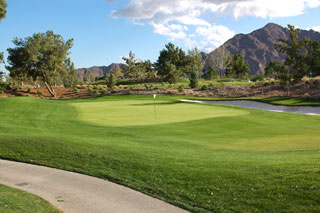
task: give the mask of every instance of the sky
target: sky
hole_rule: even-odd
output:
[[[128,55],[132,50],[136,57],[145,60],[149,59],[153,62],[157,60],[159,53],[167,43],[172,42],[186,51],[197,46],[201,50],[208,53],[216,48],[238,33],[249,33],[270,23],[275,23],[285,27],[290,24],[303,29],[312,29],[320,32],[320,0],[7,0],[7,17],[0,22],[0,52],[5,52],[5,60],[7,56],[6,48],[14,47],[12,41],[15,37],[24,38],[39,32],[43,33],[52,29],[56,34],[60,34],[66,40],[74,38],[74,45],[69,56],[77,68],[106,65],[123,62],[122,57]],[[0,69],[4,69],[2,64]]]

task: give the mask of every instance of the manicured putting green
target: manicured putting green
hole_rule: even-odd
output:
[[[72,103],[71,105],[75,106],[78,112],[79,119],[99,125],[114,126],[146,125],[163,124],[181,122],[217,117],[243,115],[248,114],[248,111],[244,110],[219,106],[215,106],[204,104],[195,104],[175,102],[161,101],[156,101],[156,109],[154,109],[154,104],[152,99],[148,100],[131,100],[113,101]]]

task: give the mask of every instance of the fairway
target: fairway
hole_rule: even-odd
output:
[[[106,97],[60,101],[21,97],[0,99],[0,158],[38,164],[82,173],[116,182],[194,212],[320,212],[320,116],[272,112],[228,106],[188,103],[179,103],[180,97],[157,96],[157,118],[154,117],[153,96],[111,96]]]
[[[216,106],[214,107],[203,104],[189,104],[177,102],[161,101],[157,101],[155,105],[152,99],[149,100],[128,100],[116,101],[94,102],[73,103],[72,106],[75,106],[79,114],[79,119],[101,125],[112,126],[142,125],[150,125],[171,123],[205,119],[215,117],[234,116],[248,114],[247,111],[230,108]]]

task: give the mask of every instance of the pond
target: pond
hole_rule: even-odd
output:
[[[285,112],[296,113],[314,115],[320,115],[320,107],[300,106],[292,106],[274,105],[255,101],[245,100],[241,100],[221,101],[208,101],[188,100],[182,100],[180,101],[187,102],[203,103],[216,104],[232,105],[235,106],[249,108],[254,109],[258,109],[271,111],[280,112]]]

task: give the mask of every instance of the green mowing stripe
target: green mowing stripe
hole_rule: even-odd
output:
[[[20,190],[14,189],[0,184],[0,212],[3,213],[56,213],[61,212],[51,205],[46,201],[37,196],[24,192]]]
[[[141,115],[147,111],[144,107],[152,107],[152,96],[117,96],[78,100],[62,101],[52,101],[33,98],[10,98],[0,99],[0,158],[34,163],[83,173],[117,182],[195,212],[228,212],[232,211],[243,212],[280,212],[285,210],[289,212],[305,212],[320,211],[320,117],[285,113],[278,113],[227,106],[218,106],[181,103],[177,103],[178,97],[156,97],[169,115],[161,122],[150,123],[131,113],[133,107],[135,112]],[[108,121],[98,122],[100,117],[122,116],[128,119],[115,119],[116,125]],[[85,106],[82,110],[91,110],[92,115],[84,119],[78,111],[79,106]],[[219,113],[238,112],[228,116],[209,116],[213,112]],[[120,106],[121,110],[116,114],[108,112]],[[182,109],[187,110],[183,119],[178,116]],[[94,115],[96,120],[87,122]],[[195,119],[200,115],[204,116],[200,119]]]

